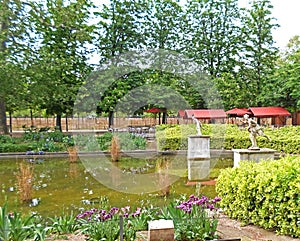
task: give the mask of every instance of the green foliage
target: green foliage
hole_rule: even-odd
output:
[[[91,2],[87,0],[63,3],[62,1],[52,0],[48,0],[39,4],[35,3],[31,3],[30,20],[33,31],[35,32],[34,41],[41,43],[34,46],[36,49],[31,55],[28,69],[29,75],[34,81],[28,83],[28,93],[36,98],[31,98],[27,101],[37,108],[46,109],[48,114],[56,115],[57,120],[57,124],[61,130],[61,118],[62,114],[70,114],[73,109],[74,103],[77,97],[77,93],[90,69],[87,63],[87,56],[90,48],[84,48],[85,44],[91,43],[93,27],[88,25],[87,21],[90,15]]]
[[[245,10],[241,16],[242,30],[240,38],[240,50],[244,53],[241,61],[240,62],[240,70],[235,77],[237,81],[239,94],[237,96],[238,100],[243,100],[242,107],[257,106],[266,106],[267,105],[265,98],[266,93],[270,93],[270,87],[274,82],[272,75],[278,55],[278,49],[274,46],[274,42],[272,32],[278,26],[274,20],[275,20],[272,16],[272,4],[270,0],[251,1],[251,7]],[[237,94],[233,94],[234,99]]]
[[[24,132],[23,139],[25,143],[27,142],[31,143],[31,144],[30,148],[26,150],[29,151],[35,151],[33,152],[45,151],[52,152],[57,151],[61,151],[66,149],[66,146],[70,146],[74,145],[73,139],[71,136],[67,136],[61,132],[57,130],[52,131],[51,132],[49,127],[39,129],[34,127],[27,128],[29,127],[24,126]]]
[[[99,149],[102,150],[109,150],[111,143],[113,135],[111,132],[107,132],[105,133],[101,136],[98,137],[97,140],[99,144]]]
[[[203,240],[216,238],[217,219],[207,216],[207,210],[216,211],[214,204],[221,199],[217,198],[210,200],[204,196],[200,198],[191,195],[188,201],[178,200],[172,202],[163,208],[152,207],[144,208],[138,208],[133,212],[129,214],[130,208],[129,206],[120,209],[118,208],[112,208],[108,211],[104,209],[99,210],[94,208],[77,215],[77,221],[81,224],[81,229],[90,239],[95,240],[116,240],[119,234],[119,228],[120,216],[123,216],[124,234],[124,240],[135,240],[136,236],[136,231],[147,230],[149,221],[163,218],[166,219],[173,220],[175,229],[175,236],[176,240]]]
[[[12,240],[17,241],[22,241],[28,239],[33,238],[34,234],[34,215],[29,215],[31,216],[24,217],[19,213],[16,212],[10,213],[7,212],[7,204],[4,204],[0,209],[0,239],[4,241],[8,241]]]
[[[186,10],[184,14],[183,29],[184,36],[190,36],[187,38],[183,38],[183,50],[185,53],[199,64],[214,78],[218,76],[223,72],[230,72],[237,63],[233,56],[235,56],[240,40],[241,28],[236,27],[236,23],[240,17],[240,10],[242,13],[242,10],[238,8],[237,0],[223,1],[199,1],[194,0],[186,2]]]
[[[229,150],[233,149],[248,148],[251,144],[249,133],[246,128],[239,128],[235,125],[207,124],[203,124],[203,134],[211,136],[211,149],[218,149],[223,148]],[[282,153],[295,154],[300,154],[300,140],[299,136],[300,130],[300,126],[284,126],[286,127],[274,128],[264,128],[264,132],[273,140],[269,141],[263,137],[257,137],[258,146],[262,148],[270,148]],[[187,136],[196,134],[195,125],[190,125],[163,125],[156,130],[156,136],[159,150],[187,150]]]
[[[287,157],[274,161],[264,161],[258,164],[248,161],[242,162],[238,168],[231,168],[223,170],[218,178],[216,189],[218,193],[222,198],[221,205],[227,214],[232,218],[238,219],[247,224],[255,224],[267,229],[275,229],[280,234],[284,234],[291,235],[295,237],[300,237],[300,219],[299,215],[300,211],[300,157]]]
[[[18,152],[25,152],[29,150],[33,150],[33,144],[31,143],[20,143],[16,144],[10,143],[0,143],[0,151],[1,153]]]
[[[293,112],[298,110],[300,106],[300,89],[298,84],[299,80],[299,76],[300,50],[300,36],[294,36],[289,42],[286,49],[280,57],[277,63],[277,67],[273,76],[272,75],[273,83],[268,84],[269,90],[266,94],[266,98],[271,105],[280,106],[284,106],[288,109]]]
[[[57,216],[53,218],[50,218],[51,223],[51,233],[56,233],[60,235],[63,234],[68,234],[73,233],[79,229],[79,225],[77,221],[76,223],[76,218],[74,214],[66,215],[62,214],[61,216]]]
[[[121,133],[115,133],[107,132],[101,136],[97,137],[97,142],[98,140],[100,150],[104,151],[109,149],[111,145],[111,141],[113,136],[115,135],[119,137],[120,147],[121,150],[142,150],[146,148],[146,146],[147,142],[145,138],[136,134],[128,133],[127,132]]]
[[[212,212],[216,211],[216,207],[213,205],[220,200],[217,196],[215,199],[209,200],[207,197],[203,196],[201,198],[191,195],[187,201],[179,200],[172,202],[167,206],[163,208],[159,217],[165,219],[169,219],[173,220],[174,224],[175,232],[175,239],[184,241],[185,240],[204,240],[217,238],[216,232],[218,220],[213,217],[208,217],[208,210],[212,211]]]
[[[187,148],[187,136],[196,134],[196,130],[194,125],[170,125],[166,124],[164,125],[157,126],[156,131],[156,138],[158,145],[158,149],[161,150],[186,150]]]

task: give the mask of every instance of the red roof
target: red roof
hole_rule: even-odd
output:
[[[159,113],[166,112],[166,110],[164,109],[162,109],[154,107],[154,108],[149,109],[144,112],[153,113]]]
[[[187,118],[192,118],[193,113],[195,117],[195,118],[200,119],[212,119],[225,118],[227,117],[225,111],[222,109],[195,109],[193,110],[185,110],[185,114],[184,117]]]
[[[289,116],[291,115],[289,111],[282,107],[252,107],[248,109],[253,113],[253,115],[256,117],[267,117],[284,116]]]
[[[245,108],[236,108],[226,111],[226,114],[231,115],[240,116],[244,116],[246,114],[251,115],[252,113],[252,112]]]
[[[183,118],[185,114],[185,110],[179,110],[178,113],[179,114],[176,116],[181,117]]]

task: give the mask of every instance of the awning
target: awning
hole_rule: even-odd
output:
[[[244,116],[246,114],[251,115],[252,113],[252,112],[245,108],[236,108],[226,111],[227,116],[228,115],[239,116]]]
[[[225,111],[222,109],[196,109],[192,110],[185,110],[185,113],[184,118],[192,118],[193,113],[194,115],[194,117],[198,119],[216,119],[225,118],[227,117]]]
[[[290,112],[284,108],[282,107],[252,107],[248,109],[253,113],[254,117],[261,117],[259,118],[268,117],[285,116],[291,116]]]
[[[153,113],[161,113],[166,112],[166,109],[162,109],[154,107],[154,108],[149,109],[144,111],[144,112]]]

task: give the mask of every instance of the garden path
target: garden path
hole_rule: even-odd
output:
[[[300,241],[300,239],[298,238],[293,238],[289,236],[280,235],[276,235],[274,231],[271,231],[263,229],[253,225],[248,225],[244,226],[239,222],[235,220],[230,219],[226,216],[220,213],[218,225],[217,231],[218,229],[218,233],[222,239],[236,238],[240,238],[244,241]]]

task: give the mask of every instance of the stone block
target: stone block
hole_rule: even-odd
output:
[[[271,149],[267,148],[261,148],[257,150],[245,149],[234,149],[232,150],[234,154],[234,167],[238,167],[240,161],[248,160],[251,161],[259,162],[262,160],[274,160],[274,158],[276,150]]]
[[[166,220],[160,219],[162,220],[154,220],[149,222],[148,227],[148,241],[174,241],[174,225],[173,220]]]

